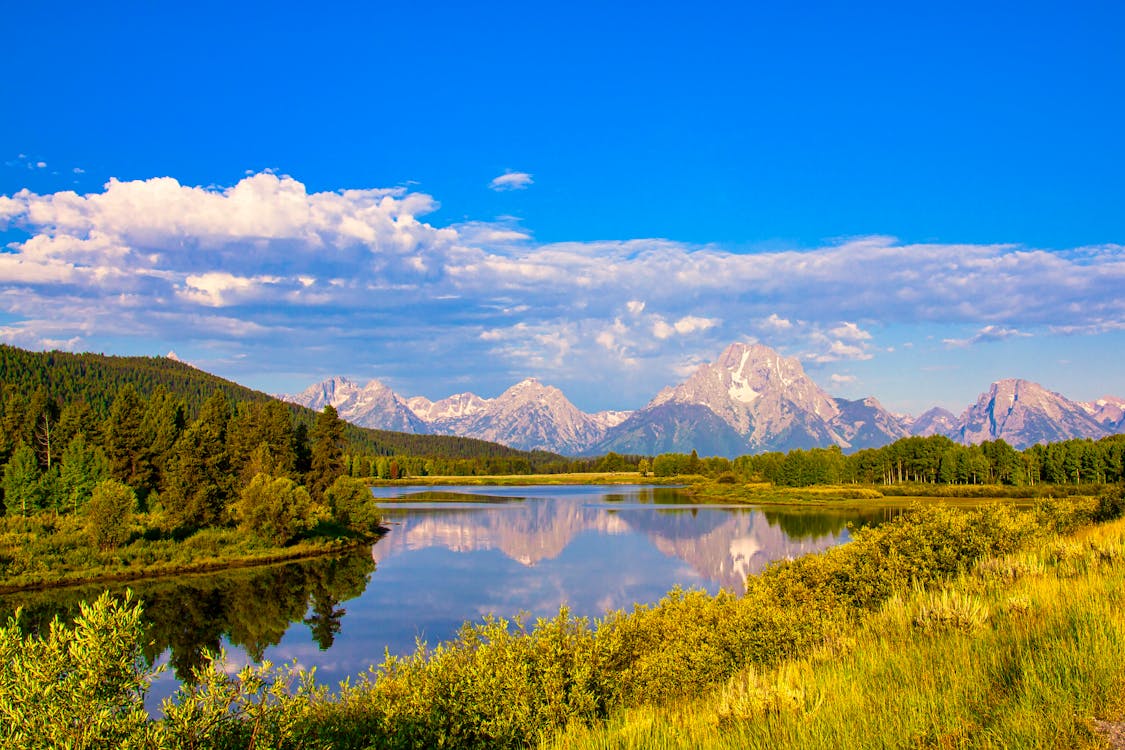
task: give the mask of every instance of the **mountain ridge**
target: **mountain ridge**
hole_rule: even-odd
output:
[[[877,448],[909,435],[943,435],[962,443],[1002,439],[1020,450],[1032,444],[1076,437],[1099,437],[1125,431],[1125,399],[1107,396],[1095,402],[1077,403],[1028,380],[1008,379],[995,382],[958,416],[937,406],[916,417],[893,415],[873,396],[852,400],[829,395],[809,376],[796,358],[786,357],[766,345],[737,343],[727,346],[715,361],[698,366],[683,382],[663,388],[641,410],[583,413],[558,388],[526,377],[493,399],[465,392],[434,401],[421,396],[402,398],[377,381],[361,387],[345,378],[330,379],[284,399],[304,404],[314,395],[330,399],[343,386],[343,396],[337,398],[342,418],[367,426],[394,429],[393,425],[421,433],[470,436],[525,450],[547,450],[568,455],[596,455],[608,452],[654,455],[665,452],[690,452],[731,457],[750,453],[835,446],[848,451]]]

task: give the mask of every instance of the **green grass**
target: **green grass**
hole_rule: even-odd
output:
[[[1044,542],[1038,548],[985,562],[938,590],[915,589],[894,597],[817,653],[767,669],[745,668],[709,694],[685,703],[630,708],[593,727],[576,726],[542,743],[542,748],[874,748],[878,747],[1061,748],[1106,748],[1095,721],[1121,722],[1125,714],[1125,556],[1125,520],[1067,538]]]

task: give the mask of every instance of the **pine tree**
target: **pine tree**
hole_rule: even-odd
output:
[[[88,444],[83,433],[79,433],[69,444],[63,454],[60,473],[60,479],[67,509],[76,512],[88,502],[94,488],[109,476],[108,461],[103,451],[98,447]]]
[[[41,473],[35,451],[21,440],[4,469],[3,476],[4,502],[6,514],[26,516],[40,509],[41,501],[39,480]]]
[[[307,482],[312,497],[319,501],[323,496],[326,489],[340,476],[344,474],[344,440],[343,435],[344,423],[338,416],[336,409],[329,403],[318,416],[312,435],[312,449],[311,466]]]
[[[196,528],[218,524],[222,520],[233,493],[229,455],[226,448],[226,432],[230,414],[230,405],[221,391],[216,391],[204,405],[199,417],[183,434],[177,444],[168,470],[167,489],[162,498],[165,511],[173,523],[180,527]]]
[[[105,452],[109,461],[111,477],[128,485],[143,496],[152,488],[153,472],[149,457],[149,440],[143,428],[145,404],[132,385],[128,384],[120,390],[111,408],[110,415],[105,424]]]
[[[151,489],[163,489],[166,485],[166,474],[175,449],[175,445],[185,428],[185,413],[186,407],[183,400],[169,393],[161,386],[154,391],[147,404],[142,422],[142,431],[148,438],[146,459],[152,469]]]

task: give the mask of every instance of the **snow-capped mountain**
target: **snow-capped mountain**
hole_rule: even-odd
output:
[[[998,381],[959,417],[942,408],[932,408],[916,418],[895,416],[872,397],[853,400],[829,397],[805,372],[799,361],[759,344],[734,343],[714,362],[702,365],[682,383],[662,389],[642,410],[583,413],[558,389],[533,379],[523,380],[493,399],[464,392],[436,401],[420,396],[403,399],[377,380],[362,387],[344,377],[332,378],[285,399],[318,410],[331,403],[344,419],[361,426],[417,433],[449,434],[488,440],[525,450],[544,450],[570,455],[599,455],[611,451],[634,454],[699,451],[700,455],[736,456],[751,453],[837,445],[847,451],[884,445],[909,435],[944,435],[964,444],[1001,439],[1016,447],[1072,438],[1097,438],[1125,430],[1125,399],[1108,397],[1080,405],[1025,379]]]
[[[704,443],[717,455],[735,456],[746,453],[837,445],[850,449],[885,444],[907,434],[901,423],[873,398],[855,401],[832,398],[809,377],[797,359],[784,357],[768,346],[737,343],[730,345],[715,362],[701,365],[683,384],[662,390],[648,405],[610,432],[596,448],[623,452],[656,453],[668,451],[701,450]]]
[[[1084,402],[1079,404],[1094,420],[1111,430],[1118,432],[1125,431],[1125,399],[1110,396],[1106,396],[1093,402]]]
[[[428,420],[432,433],[468,436],[500,443],[524,450],[545,450],[574,455],[581,453],[588,447],[598,441],[605,432],[604,422],[581,411],[570,402],[558,388],[545,385],[533,378],[523,380],[493,399],[483,399],[472,394],[464,394],[428,404],[424,399],[412,399],[416,415]]]
[[[482,412],[486,409],[489,402],[475,394],[466,392],[457,394],[437,401],[432,401],[422,396],[407,398],[405,402],[415,415],[428,424],[458,420],[474,416]]]
[[[299,394],[278,396],[283,400],[302,405],[317,411],[330,404],[335,408],[341,418],[358,426],[418,434],[428,434],[430,430],[425,422],[418,417],[397,394],[376,379],[361,387],[346,377],[336,377],[311,386]]]
[[[1034,444],[1059,441],[1075,438],[1101,438],[1112,432],[1100,424],[1080,405],[1033,382],[1017,379],[1005,379],[997,382],[960,416],[956,430],[950,436],[956,441],[968,444],[1001,439],[1020,450]]]

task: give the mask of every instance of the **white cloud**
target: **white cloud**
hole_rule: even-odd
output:
[[[1016,337],[1028,337],[1032,335],[1015,329],[992,325],[988,325],[982,328],[974,335],[968,338],[963,339],[947,338],[942,340],[945,345],[952,348],[962,348],[982,343],[994,342]]]
[[[0,226],[24,229],[30,236],[0,253],[0,305],[9,338],[105,346],[107,338],[157,340],[159,349],[199,350],[199,342],[253,349],[261,368],[292,367],[292,358],[341,363],[340,371],[357,355],[382,362],[441,361],[432,377],[463,378],[534,368],[624,380],[640,369],[666,384],[682,363],[710,359],[726,344],[752,336],[815,363],[870,359],[892,342],[878,340],[890,326],[924,341],[925,325],[960,326],[974,335],[945,341],[951,347],[1040,333],[1089,334],[1125,331],[1125,247],[1117,245],[1050,252],[1009,245],[907,245],[885,237],[859,238],[809,251],[742,253],[663,240],[538,243],[511,218],[438,227],[423,220],[439,205],[433,197],[401,188],[312,192],[292,177],[259,171],[226,188],[190,187],[169,178],[107,182],[100,191],[38,195],[26,190],[0,197]]]
[[[496,177],[490,181],[489,188],[497,192],[527,189],[526,188],[533,183],[533,179],[531,173],[521,172],[507,172]]]
[[[685,316],[675,322],[674,327],[676,332],[681,335],[687,335],[698,332],[705,331],[720,324],[719,319],[712,319],[695,316]]]
[[[826,348],[809,356],[810,361],[821,363],[826,363],[844,360],[871,360],[874,355],[863,346],[838,340],[829,342]]]
[[[834,373],[829,378],[832,383],[836,385],[840,385],[853,384],[857,381],[857,377],[853,375]]]
[[[870,341],[872,337],[870,333],[859,328],[855,323],[850,322],[846,322],[830,330],[830,334],[840,339],[851,341]]]
[[[761,327],[770,330],[779,332],[791,329],[794,326],[790,320],[780,317],[775,313],[771,313],[768,318],[760,322]]]

